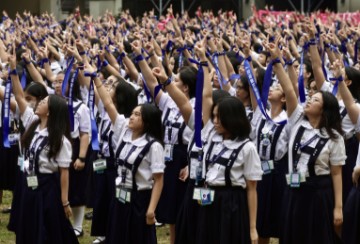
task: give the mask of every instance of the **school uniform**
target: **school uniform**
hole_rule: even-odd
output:
[[[257,230],[260,237],[264,238],[279,237],[281,224],[280,220],[282,199],[286,184],[285,176],[287,172],[287,152],[288,136],[287,132],[284,128],[286,123],[278,124],[274,123],[286,122],[288,116],[284,110],[278,116],[273,119],[274,122],[267,120],[262,114],[258,106],[254,112],[254,116],[251,122],[252,128],[252,134],[255,134],[253,142],[255,144],[261,160],[262,169],[264,173],[262,180],[258,182],[257,186],[258,200],[257,223]]]
[[[348,195],[353,185],[351,178],[352,178],[352,172],[354,167],[356,163],[356,159],[358,152],[359,141],[356,137],[356,125],[353,124],[348,114],[343,101],[339,101],[340,113],[342,120],[341,122],[344,133],[346,153],[347,157],[344,167],[342,169],[343,193],[343,203],[345,203]],[[320,90],[332,92],[333,86],[330,82],[324,82],[323,86]],[[357,104],[359,110],[360,108],[360,104]]]
[[[166,166],[164,174],[164,185],[158,205],[156,216],[157,221],[161,223],[171,224],[175,224],[177,215],[184,198],[187,182],[184,182],[179,179],[180,170],[187,166],[188,163],[187,158],[187,146],[192,135],[193,131],[186,125],[182,116],[177,106],[168,94],[163,93],[160,99],[159,107],[162,112],[162,121],[165,128],[164,138],[165,150],[165,162]],[[195,99],[191,99],[190,102],[194,108]]]
[[[74,170],[74,163],[79,156],[80,146],[80,132],[87,133],[91,130],[90,121],[90,114],[89,110],[87,106],[81,102],[77,100],[73,102],[74,114],[74,129],[71,133],[71,137],[73,141],[72,162],[69,168],[69,201],[72,207],[76,207],[85,205],[86,201],[87,173],[85,169],[78,171]],[[86,156],[85,164],[87,163],[90,153],[88,152]]]
[[[22,183],[23,188],[20,206],[19,221],[16,232],[16,243],[32,243],[36,244],[47,243],[56,243],[60,244],[67,243],[78,243],[70,222],[65,216],[64,207],[62,206],[59,167],[68,168],[71,161],[71,142],[64,136],[61,148],[58,154],[55,158],[48,159],[48,133],[47,128],[42,129],[38,126],[24,159],[24,170],[25,176]],[[29,106],[22,115],[22,120],[25,127],[29,127],[30,123],[38,118]],[[29,179],[29,177],[36,177],[37,183]]]
[[[344,140],[341,135],[334,131],[338,138],[336,139],[330,139],[325,129],[314,129],[304,117],[303,108],[299,105],[288,120],[288,125],[287,129],[289,134],[288,160],[289,175],[287,175],[288,184],[284,196],[282,208],[282,225],[280,239],[280,243],[335,243],[337,238],[334,229],[333,218],[334,204],[334,197],[332,181],[330,170],[331,166],[340,166],[344,165],[346,157]]]
[[[99,165],[99,167],[93,167],[94,183],[95,187],[94,194],[95,201],[94,199],[93,215],[91,229],[91,236],[105,236],[107,227],[108,219],[111,213],[110,210],[110,206],[111,200],[115,194],[115,186],[114,182],[117,175],[117,167],[111,141],[112,134],[111,127],[111,121],[106,111],[105,110],[101,101],[99,101],[98,107],[102,119],[99,128],[99,142],[100,150],[97,161],[93,161],[95,165]],[[103,163],[101,162],[105,162],[105,168],[102,167]]]
[[[0,154],[1,158],[0,165],[0,190],[8,190],[13,191],[15,186],[17,158],[19,154],[18,142],[20,138],[19,126],[18,118],[17,114],[10,111],[9,132],[8,139],[10,144],[10,148],[4,147],[3,142],[3,129],[2,125],[3,121],[3,111],[2,102],[0,102],[0,145]]]
[[[358,188],[354,184],[347,198],[346,202],[344,202],[343,220],[342,237],[343,242],[347,244],[353,244],[360,243],[360,185],[358,180]],[[356,167],[360,167],[360,154],[357,154]],[[360,117],[357,124],[357,133],[360,128]]]
[[[112,126],[113,135],[112,142],[116,145],[117,173],[117,177],[114,183],[116,187],[115,194],[112,199],[110,210],[111,213],[107,227],[106,243],[156,243],[156,234],[155,225],[146,225],[146,214],[150,201],[153,184],[153,174],[158,173],[163,173],[165,169],[163,148],[161,144],[145,134],[135,140],[132,140],[132,131],[128,127],[128,120],[122,115],[118,115],[115,122]]]
[[[246,180],[257,181],[261,180],[262,175],[261,164],[255,145],[248,139],[238,140],[224,140],[223,137],[212,130],[209,137],[209,141],[204,148],[204,164],[206,168],[206,173],[205,184],[208,186],[206,190],[195,188],[194,195],[196,195],[197,189],[199,189],[200,197],[200,206],[198,210],[198,218],[196,238],[197,243],[250,243],[250,229],[249,214],[246,187]],[[210,127],[213,127],[211,121],[209,121]],[[210,190],[209,194],[205,191]]]

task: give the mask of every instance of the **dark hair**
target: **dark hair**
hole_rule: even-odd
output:
[[[345,72],[348,79],[352,81],[348,88],[350,91],[354,99],[355,99],[358,101],[360,101],[360,71],[352,67],[348,67],[345,67]]]
[[[219,102],[213,105],[212,112],[217,105],[218,107],[218,111],[219,117],[221,124],[230,134],[231,139],[233,140],[237,138],[241,140],[248,138],[251,130],[250,122],[248,120],[244,106],[241,101],[234,97],[225,97],[219,100]],[[212,114],[212,120],[213,118],[213,112]]]
[[[229,92],[222,90],[216,89],[218,90],[213,90],[212,94],[213,104],[217,104],[220,100],[226,97],[230,97],[231,95],[230,96]]]
[[[130,117],[131,114],[133,110],[138,104],[137,92],[135,88],[130,84],[123,80],[117,83],[114,96],[114,103],[117,109],[118,113],[123,114],[126,118]]]
[[[191,66],[185,66],[180,70],[179,77],[183,83],[183,84],[188,86],[189,90],[189,97],[191,98],[195,97],[196,91],[196,85],[197,73],[197,69]]]
[[[163,128],[161,118],[161,112],[155,105],[149,104],[144,104],[140,105],[141,109],[141,114],[144,127],[143,129],[143,133],[148,135],[152,137],[160,143],[163,144],[162,142],[163,138]]]
[[[249,95],[250,97],[250,92],[249,81],[246,75],[241,75],[240,78],[240,80],[243,86],[243,90],[245,90]]]
[[[28,84],[24,90],[26,93],[32,96],[33,96],[39,101],[43,99],[47,96],[48,96],[48,93],[46,89],[42,84],[35,82],[30,82],[32,83]]]
[[[48,109],[49,113],[48,117],[47,126],[49,142],[48,144],[49,146],[48,159],[56,157],[60,151],[63,141],[64,136],[70,140],[70,122],[68,108],[67,104],[65,99],[57,95],[49,95],[48,102]],[[29,148],[36,129],[40,122],[40,118],[39,120],[34,121],[25,132],[21,139],[22,146],[25,148]]]
[[[82,101],[81,93],[80,88],[78,77],[80,76],[77,76],[74,81],[73,85],[72,94],[73,100],[78,100]],[[68,92],[70,92],[70,82],[73,77],[75,74],[75,72],[71,72],[70,75],[70,77],[68,81]],[[56,75],[62,74],[66,74],[62,71],[61,71]],[[66,95],[69,96],[69,93]]]
[[[323,102],[323,110],[319,126],[321,128],[325,128],[328,134],[331,139],[336,139],[337,135],[333,132],[333,130],[337,131],[341,136],[343,133],[341,125],[341,120],[339,104],[336,98],[332,93],[323,91],[318,92],[322,94]]]

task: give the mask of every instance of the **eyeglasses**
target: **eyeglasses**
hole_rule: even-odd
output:
[[[312,102],[316,102],[322,104],[322,103],[318,97],[311,96],[313,97],[309,97],[307,100],[307,102],[314,103]]]

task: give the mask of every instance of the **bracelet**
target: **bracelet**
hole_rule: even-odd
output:
[[[120,58],[123,58],[127,55],[125,54],[127,53],[123,52],[121,53],[120,54]]]
[[[296,58],[292,58],[291,60],[285,62],[285,65],[293,65],[296,60]]]
[[[18,75],[16,68],[10,71],[10,75]]]
[[[82,51],[78,53],[80,54],[78,55],[82,56],[86,54],[86,52],[84,51]]]
[[[343,78],[341,74],[339,77],[330,78],[331,82],[332,81],[342,82],[343,80]]]
[[[84,157],[78,157],[78,158],[81,162],[85,163],[86,158]]]
[[[200,66],[203,66],[208,67],[209,65],[208,66],[208,61],[202,61],[201,63],[200,61]]]
[[[42,58],[42,63],[48,63],[49,61],[49,59],[48,58],[44,58],[43,60]]]
[[[67,207],[70,206],[70,202],[68,200],[64,205],[63,203],[63,207]]]
[[[310,45],[317,45],[316,41],[313,37],[313,39],[310,39],[308,43]]]
[[[248,62],[252,62],[252,56],[251,55],[246,58],[244,59],[247,60]]]
[[[278,57],[274,59],[271,61],[272,66],[273,65],[280,63],[281,63],[280,58]]]
[[[109,64],[107,60],[104,60],[102,64],[103,67],[105,67]]]
[[[144,60],[144,58],[142,54],[139,55],[135,57],[135,62],[137,63],[143,60]]]
[[[172,76],[168,77],[168,79],[163,83],[162,84],[163,89],[165,89],[167,85],[168,86],[172,81],[172,77],[170,77]]]

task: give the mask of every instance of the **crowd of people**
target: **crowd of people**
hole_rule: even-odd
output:
[[[280,243],[289,244],[333,243],[360,244],[360,158],[358,154],[360,125],[360,56],[360,32],[358,13],[343,15],[331,12],[303,14],[292,12],[259,12],[253,6],[251,18],[239,22],[233,12],[218,12],[197,10],[195,16],[174,14],[171,5],[165,16],[156,16],[153,10],[134,19],[128,10],[115,15],[108,11],[99,18],[80,14],[78,9],[65,20],[59,21],[46,12],[37,17],[26,11],[12,19],[4,11],[0,27],[0,104],[1,108],[0,139],[0,190],[12,190],[12,201],[8,229],[16,234],[16,244],[46,243],[73,244],[84,234],[83,223],[86,206],[93,209],[91,232],[95,243],[157,243],[155,222],[169,224],[171,244],[212,243],[269,243],[271,238],[278,238]]]

